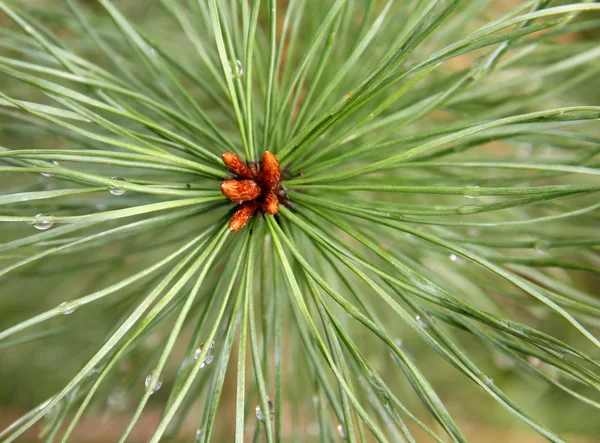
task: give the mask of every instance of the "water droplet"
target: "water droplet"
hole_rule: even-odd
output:
[[[419,325],[420,326],[424,328],[427,328],[428,326],[427,322],[419,315],[416,315],[415,318],[417,322]]]
[[[546,352],[562,360],[565,360],[565,356],[563,354],[551,349],[546,349]]]
[[[462,192],[463,195],[467,198],[473,199],[478,197],[481,193],[481,188],[477,185],[473,186],[469,186],[465,188]]]
[[[53,217],[45,214],[37,214],[33,223],[32,222],[33,227],[39,230],[47,230],[51,228],[54,224],[54,222]]]
[[[234,79],[240,79],[243,74],[243,66],[241,61],[240,60],[236,60],[235,65],[235,72],[230,63],[230,66],[229,64],[230,76]]]
[[[69,390],[65,397],[64,397],[67,403],[68,403],[74,398],[77,393],[77,389],[72,389],[70,390]]]
[[[457,208],[457,213],[462,215],[471,214],[479,212],[479,206],[469,205],[465,205]]]
[[[66,315],[68,315],[74,312],[76,308],[73,307],[70,303],[64,302],[58,306],[59,311],[63,314]]]
[[[59,413],[62,407],[62,405],[63,401],[61,400],[49,409],[44,415],[44,419],[51,420]]]
[[[195,440],[196,442],[200,442],[201,441],[202,431],[201,429],[197,429],[195,435]]]
[[[39,174],[45,177],[52,177],[54,174],[46,172],[42,172]],[[56,161],[51,161],[49,165],[48,166],[52,167],[59,166],[59,163]]]
[[[524,329],[518,326],[512,324],[511,321],[507,320],[501,320],[501,323],[506,327],[512,331],[514,333],[521,335],[524,333]]]
[[[490,376],[486,374],[485,377],[485,383],[489,385],[493,385],[494,383],[494,379]]]
[[[91,377],[95,375],[100,373],[101,372],[100,369],[93,367],[86,375],[86,377]]]
[[[271,400],[267,398],[267,404],[268,402],[270,420],[272,420],[275,416],[275,409],[273,404]],[[260,421],[264,421],[264,417],[260,407],[260,405],[257,405],[255,409],[257,419]]]
[[[344,429],[342,425],[340,424],[338,424],[337,429],[337,431],[341,438],[344,439],[346,438],[346,434]]]
[[[457,263],[458,264],[464,264],[465,262],[465,260],[459,255],[453,253],[449,255],[449,259],[453,262]]]
[[[260,407],[258,404],[255,408],[256,416],[259,421],[263,421],[264,418]]]
[[[128,191],[119,185],[114,185],[109,188],[109,192],[113,195],[119,196],[124,194]],[[127,181],[124,178],[120,177],[111,177],[111,180],[125,182]]]
[[[312,398],[313,404],[315,408],[318,407],[319,403],[319,397],[316,395],[315,394]]]
[[[214,359],[214,353],[215,343],[216,342],[212,341],[205,357],[200,366],[200,368],[204,368],[205,366],[211,364]],[[197,360],[199,358],[203,348],[205,345],[205,343],[202,343],[200,347],[196,349],[194,355],[194,359]]]
[[[537,253],[542,254],[547,253],[551,246],[551,242],[547,240],[541,240],[534,243],[534,248]]]
[[[153,386],[150,386],[152,381],[153,373],[152,371],[146,378],[144,384],[145,386],[149,391],[151,388],[152,392],[151,393],[157,392],[162,386],[162,376],[161,376],[154,382]]]
[[[539,367],[541,363],[541,361],[539,358],[532,356],[528,356],[527,359],[529,363],[535,367]]]
[[[398,338],[394,340],[395,343],[398,348],[402,347],[403,345],[403,340],[399,338]]]
[[[106,210],[108,206],[104,203],[96,203],[95,207],[96,207],[97,210],[101,212]]]

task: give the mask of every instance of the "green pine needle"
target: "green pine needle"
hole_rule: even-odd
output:
[[[591,1],[526,0],[511,9],[494,0],[404,0],[256,1],[202,0],[32,2],[0,0],[3,16],[0,44],[0,124],[1,238],[0,249],[0,364],[2,411],[29,410],[0,430],[1,441],[41,438],[48,442],[79,441],[89,419],[104,441],[431,441],[479,441],[490,426],[510,440],[513,431],[526,440],[537,434],[552,442],[600,434],[600,303],[596,290],[600,273],[600,183],[599,4]],[[234,177],[221,160],[225,152],[237,153],[247,162],[259,161],[266,150],[276,155],[283,169],[280,209],[275,217],[260,209],[238,233],[227,228],[236,206],[221,193],[222,180]],[[118,416],[121,427],[105,426]]]

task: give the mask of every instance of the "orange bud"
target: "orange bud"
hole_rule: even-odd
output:
[[[261,166],[259,175],[261,183],[266,192],[274,189],[280,180],[281,172],[280,165],[277,159],[274,154],[266,150],[262,158]]]
[[[261,187],[253,180],[236,180],[232,179],[223,181],[221,185],[221,192],[230,200],[236,202],[242,202],[254,200],[260,196],[262,192]]]
[[[277,195],[273,192],[269,192],[265,197],[264,201],[261,206],[262,210],[269,214],[274,215],[278,213],[279,209],[279,201]]]
[[[250,169],[238,155],[234,153],[230,152],[225,152],[222,156],[223,161],[229,170],[237,175],[243,179],[249,179],[254,178],[254,174],[252,173]]]
[[[241,204],[234,214],[231,218],[229,224],[229,229],[234,232],[241,230],[251,218],[257,209],[259,205],[257,201],[252,201]]]

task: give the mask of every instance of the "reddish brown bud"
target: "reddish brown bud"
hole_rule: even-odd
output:
[[[229,229],[234,232],[241,230],[251,218],[257,209],[260,204],[256,201],[252,201],[241,204],[234,214],[230,220],[229,225]]]
[[[253,200],[257,198],[261,195],[262,191],[261,187],[253,180],[234,180],[232,179],[223,181],[221,185],[221,192],[230,200],[236,202],[244,202]]]
[[[237,154],[231,152],[227,152],[222,155],[223,162],[229,170],[237,175],[243,179],[249,179],[254,178],[254,174],[252,173],[250,169],[245,163]]]
[[[261,209],[267,213],[274,215],[278,213],[279,209],[279,201],[277,196],[274,192],[270,192],[266,195],[262,204]]]
[[[261,183],[266,192],[274,189],[279,182],[281,174],[280,164],[274,154],[266,150],[262,157],[262,161],[259,175]]]

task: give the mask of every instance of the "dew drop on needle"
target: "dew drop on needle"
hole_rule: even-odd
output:
[[[75,310],[76,309],[66,302],[62,302],[58,307],[59,310],[62,314],[67,315],[72,314]]]
[[[53,217],[45,214],[37,214],[34,218],[34,220],[32,224],[34,228],[38,229],[39,230],[47,230],[51,228],[54,224],[54,222]]]
[[[54,174],[47,172],[42,172],[39,174],[45,177],[52,177]],[[50,167],[54,167],[59,166],[59,163],[56,161],[51,161],[49,165]]]
[[[269,409],[269,415],[271,420],[274,418],[275,414],[275,409],[273,404],[271,400],[267,398],[267,402]],[[261,409],[260,404],[256,406],[255,410],[257,419],[260,421],[264,421],[264,416]]]
[[[450,260],[458,264],[460,264],[464,263],[464,261],[461,257],[456,254],[453,253],[449,255]]]
[[[538,254],[542,254],[546,253],[550,249],[551,245],[550,241],[546,240],[541,240],[536,242],[535,241],[534,248],[535,250]]]
[[[428,326],[426,321],[424,320],[422,316],[416,314],[415,319],[417,321],[418,325],[424,328],[425,328]]]
[[[235,70],[231,65],[230,63],[229,67],[230,73],[231,78],[236,79],[240,79],[243,74],[243,66],[241,61],[240,60],[236,60],[235,65]]]
[[[111,194],[117,196],[123,195],[128,191],[125,189],[120,185],[114,185],[109,188],[110,195]],[[111,180],[118,182],[125,182],[127,181],[123,178],[119,177],[111,177]]]
[[[463,192],[463,195],[467,198],[474,199],[480,196],[481,191],[480,186],[476,185],[474,186],[470,186],[465,188]]]
[[[151,386],[153,374],[153,372],[151,372],[146,378],[144,384],[147,389],[152,391],[151,393],[157,392],[162,386],[162,376],[158,378],[159,379],[154,382],[153,386]]]
[[[216,342],[212,341],[205,357],[200,366],[200,368],[204,368],[205,366],[211,364],[214,359],[214,353],[215,343]],[[205,343],[202,343],[200,347],[196,349],[194,355],[194,359],[197,361],[200,356],[205,345]]]

